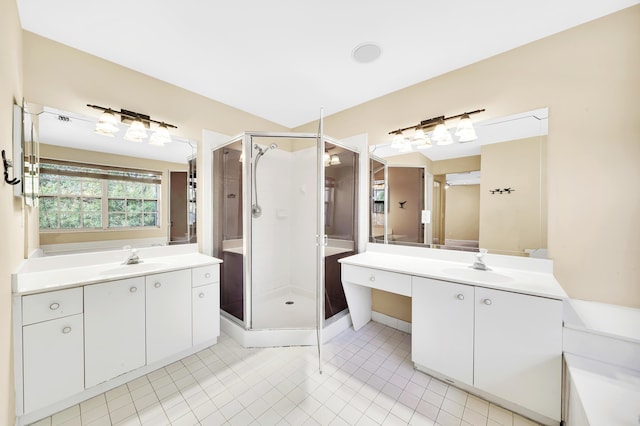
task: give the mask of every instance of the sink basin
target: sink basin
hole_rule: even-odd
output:
[[[156,262],[146,263],[142,263],[127,265],[122,265],[102,271],[101,270],[100,275],[109,276],[132,274],[142,273],[155,271],[167,266],[167,263],[160,263]]]
[[[514,280],[512,277],[491,271],[485,271],[461,267],[459,268],[448,268],[443,270],[443,273],[452,277],[458,278],[471,281],[475,281],[485,283],[506,283]]]

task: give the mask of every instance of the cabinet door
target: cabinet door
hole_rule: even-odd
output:
[[[473,384],[473,328],[474,286],[464,285],[424,278],[412,277],[412,359],[415,363],[443,374],[454,381],[458,381],[468,384]]]
[[[478,388],[554,419],[560,420],[561,387],[562,323],[562,301],[477,287],[476,291],[475,326],[475,362],[474,385]]]
[[[24,408],[25,413],[31,412],[83,391],[84,387],[83,340],[83,314],[78,314],[66,317],[38,323],[23,327]]]
[[[145,365],[145,283],[142,277],[128,279],[99,284],[85,286],[84,296],[85,322],[85,384],[88,388]]]
[[[191,270],[181,270],[146,276],[146,333],[147,365],[192,347],[191,280]]]
[[[193,314],[192,318],[193,328],[193,346],[202,343],[218,338],[220,331],[219,300],[219,284],[209,284],[192,289],[192,304]]]

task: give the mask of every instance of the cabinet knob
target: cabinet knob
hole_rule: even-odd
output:
[[[72,329],[70,328],[72,327],[67,326],[62,329],[62,333],[66,334],[70,333]]]
[[[209,273],[205,273],[205,278],[210,278],[211,276],[211,274]]]
[[[199,298],[204,298],[205,296],[205,294],[203,293],[199,293]]]
[[[159,288],[161,287],[161,283],[159,282],[155,282],[154,286],[155,288]]]
[[[52,303],[50,306],[50,310],[55,310],[59,309],[60,305],[59,303]]]
[[[135,293],[137,291],[137,287],[133,286],[130,288],[130,292],[133,293]]]
[[[456,296],[458,300],[464,300],[464,296],[461,292],[460,294],[456,294],[458,295]]]
[[[375,276],[372,276],[368,279],[372,282],[375,282]]]
[[[492,300],[490,299],[484,299],[483,302],[485,305],[490,305],[492,304]]]

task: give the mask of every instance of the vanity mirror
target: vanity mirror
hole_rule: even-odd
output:
[[[391,142],[370,147],[372,173],[371,188],[373,198],[375,181],[381,176],[380,164],[384,164],[387,175],[384,217],[387,225],[382,224],[379,214],[372,208],[370,212],[371,230],[370,241],[451,249],[477,251],[479,247],[486,248],[493,253],[526,256],[546,257],[547,231],[546,214],[546,144],[548,129],[548,109],[541,109],[474,123],[478,139],[474,141],[420,149],[414,144],[411,151],[400,152],[391,146]]]
[[[196,187],[196,175],[195,164],[196,142],[173,136],[170,143],[160,146],[124,138],[129,126],[118,121],[111,137],[95,132],[100,113],[87,109],[86,114],[74,113],[50,107],[30,104],[30,115],[40,135],[40,166],[39,195],[40,245],[45,254],[51,254],[119,248],[124,245],[139,246],[192,243],[196,241],[195,195]]]

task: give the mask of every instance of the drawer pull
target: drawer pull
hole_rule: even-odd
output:
[[[209,273],[205,273],[205,278],[207,278],[207,279],[211,277],[211,274]]]
[[[461,292],[460,294],[456,294],[458,295],[456,296],[458,300],[464,300],[464,296]]]
[[[204,298],[205,296],[205,294],[203,293],[199,293],[199,298]]]
[[[161,283],[159,282],[155,282],[154,286],[155,288],[159,288],[161,287]]]
[[[137,287],[133,286],[130,288],[130,292],[133,293],[135,293],[137,291]]]
[[[375,282],[375,276],[370,276],[369,280],[372,282]]]
[[[484,299],[483,302],[485,305],[490,305],[492,304],[492,300],[490,299]]]
[[[67,334],[71,332],[71,327],[67,326],[63,328],[62,331],[63,334]]]
[[[59,309],[60,305],[59,303],[52,303],[50,306],[50,310],[55,310]]]

